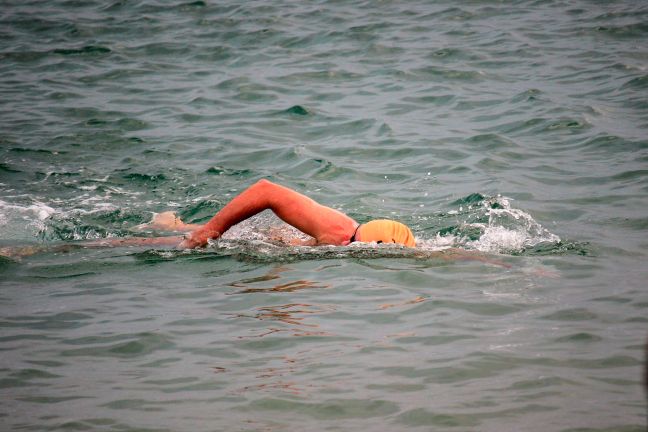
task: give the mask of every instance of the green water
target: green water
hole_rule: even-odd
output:
[[[47,2],[4,1],[0,13],[0,249],[42,251],[0,260],[0,430],[210,431],[436,430],[460,431],[644,431],[647,404],[641,384],[647,328],[648,139],[648,8],[640,2],[557,1],[471,2],[182,2],[64,0]],[[134,229],[157,212],[173,209],[188,222],[203,223],[237,193],[263,177],[293,188],[362,222],[375,218],[396,218],[411,226],[420,246],[415,251],[373,246],[290,248],[271,241],[271,230],[297,235],[268,213],[236,226],[222,239],[201,252],[139,247],[85,249],[79,241],[158,233]]]

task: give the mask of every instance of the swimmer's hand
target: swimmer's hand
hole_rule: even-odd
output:
[[[210,230],[202,226],[201,226],[185,236],[185,238],[178,246],[178,248],[183,249],[191,249],[206,246],[209,239],[215,239],[220,237],[220,233],[216,231]]]
[[[161,213],[155,213],[151,221],[146,224],[139,225],[135,228],[142,230],[149,229],[176,232],[186,232],[191,231],[199,227],[199,225],[185,223],[172,211],[166,211]]]

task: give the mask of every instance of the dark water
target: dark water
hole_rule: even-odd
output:
[[[471,2],[248,2],[244,3],[120,1],[113,2],[71,1],[3,2],[0,12],[0,247],[44,250],[31,256],[0,258],[0,419],[1,430],[310,431],[332,430],[575,431],[644,431],[647,408],[641,383],[648,318],[646,254],[648,226],[648,6],[641,2],[557,1]],[[420,246],[415,252],[386,247],[290,248],[271,241],[272,231],[291,232],[268,214],[246,222],[206,250],[186,252],[165,248],[75,248],[76,241],[143,235],[134,229],[157,212],[173,209],[189,222],[203,222],[237,193],[262,177],[290,186],[361,221],[383,217],[399,219],[412,227]]]

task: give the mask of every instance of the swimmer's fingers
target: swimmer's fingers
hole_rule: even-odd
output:
[[[207,241],[203,241],[190,237],[186,237],[185,239],[178,244],[177,248],[180,249],[193,249],[203,247],[207,245]]]

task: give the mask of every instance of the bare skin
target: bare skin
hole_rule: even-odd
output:
[[[217,239],[234,225],[270,208],[280,219],[312,237],[312,241],[305,243],[311,245],[348,245],[359,224],[348,216],[334,209],[321,205],[310,198],[293,190],[266,180],[260,180],[241,193],[226,205],[209,221],[204,225],[196,227],[178,247],[185,248],[205,247],[209,239]]]

